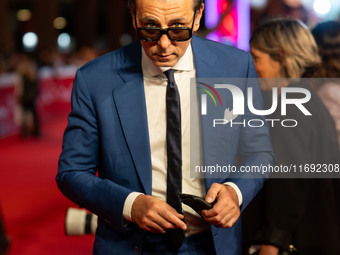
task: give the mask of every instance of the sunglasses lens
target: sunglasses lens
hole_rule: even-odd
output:
[[[180,41],[184,41],[190,39],[191,35],[190,31],[192,30],[186,29],[170,29],[168,32],[169,38],[172,40]]]
[[[161,33],[160,30],[154,29],[142,29],[138,30],[138,37],[140,40],[147,41],[158,41],[160,37]]]
[[[145,41],[158,41],[160,38],[162,34],[161,30],[159,29],[139,28],[137,31],[137,35],[140,40]],[[191,30],[189,29],[169,29],[167,33],[170,39],[170,40],[181,41],[185,41],[190,39],[191,37]]]

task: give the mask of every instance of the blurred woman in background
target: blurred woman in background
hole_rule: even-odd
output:
[[[340,23],[335,21],[328,21],[319,24],[311,31],[319,48],[319,53],[321,57],[322,63],[319,70],[316,72],[315,77],[322,78],[327,78],[323,79],[321,84],[317,85],[316,89],[318,94],[328,109],[336,124],[336,128],[338,133],[338,140],[340,145]]]
[[[19,59],[17,69],[17,71],[20,76],[21,80],[21,85],[17,90],[19,104],[22,108],[21,129],[21,133],[22,137],[26,137],[30,135],[37,137],[40,135],[40,129],[38,115],[36,108],[36,100],[38,96],[38,91],[37,70],[35,62],[31,59],[26,54],[22,54]]]
[[[333,255],[340,254],[340,225],[337,208],[339,197],[335,187],[339,180],[325,179],[288,178],[290,179],[271,179],[266,182],[263,189],[243,213],[244,254],[276,255],[280,254]],[[311,77],[320,64],[317,47],[312,35],[306,26],[298,20],[284,19],[269,21],[255,31],[250,41],[252,53],[256,69],[261,80],[260,84],[263,91],[265,105],[264,109],[269,109],[272,104],[272,89],[277,86],[279,95],[283,87],[291,88],[296,87],[311,90],[308,80],[299,78]],[[287,105],[287,115],[283,116],[279,104],[276,111],[266,119],[295,119],[298,124],[294,127],[287,127],[277,124],[271,127],[272,142],[277,159],[277,165],[288,166],[292,165],[331,164],[339,163],[340,155],[334,123],[326,108],[316,94],[311,91],[311,99],[303,105],[313,116],[307,116],[294,105]],[[289,93],[289,98],[301,98],[301,93]]]

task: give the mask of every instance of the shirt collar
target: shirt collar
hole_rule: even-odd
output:
[[[166,70],[173,69],[181,71],[191,71],[194,69],[194,65],[193,54],[191,45],[190,43],[184,54],[179,60],[173,67],[159,67],[155,65],[152,61],[146,54],[142,46],[142,65],[143,75],[147,77],[152,77],[165,75],[162,73],[166,71]]]

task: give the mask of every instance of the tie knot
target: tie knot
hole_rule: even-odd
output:
[[[165,74],[167,78],[169,83],[175,83],[174,76],[175,69],[174,71],[174,69],[170,69],[164,72],[164,74]]]

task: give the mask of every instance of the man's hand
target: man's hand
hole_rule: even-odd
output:
[[[132,222],[136,223],[139,227],[143,229],[151,232],[160,233],[165,233],[165,229],[171,229],[180,228],[186,231],[187,225],[181,220],[185,217],[181,214],[180,214],[172,207],[164,201],[148,195],[139,195],[134,201],[132,206],[131,213]]]
[[[213,208],[209,210],[203,210],[201,213],[204,219],[209,223],[216,226],[223,228],[228,228],[232,227],[235,222],[236,222],[240,215],[240,210],[238,202],[238,198],[236,192],[232,187],[222,184],[214,183],[209,190],[206,196],[205,200],[210,203],[217,199],[217,201]]]
[[[279,253],[279,248],[275,246],[271,245],[262,244],[260,250],[259,255],[278,255]]]

